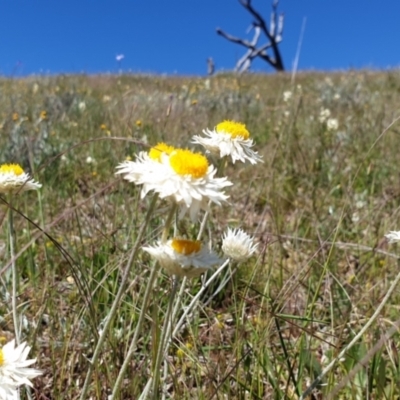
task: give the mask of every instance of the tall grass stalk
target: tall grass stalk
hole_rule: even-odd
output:
[[[170,343],[177,335],[184,324],[188,319],[189,314],[193,311],[199,300],[202,295],[211,284],[220,274],[225,267],[229,264],[230,260],[228,259],[218,268],[204,284],[194,297],[192,299],[188,306],[184,307],[184,311],[178,322],[175,325],[171,335],[170,331],[166,335],[168,341],[165,346],[164,357],[165,355]],[[151,387],[153,383],[153,376],[147,382],[139,398],[139,400],[147,399],[148,394]],[[184,286],[185,285],[181,284],[181,289],[177,297],[176,306],[173,313],[173,321],[177,314],[183,293]],[[172,323],[169,326],[170,329],[172,328]],[[183,283],[186,278],[184,278]]]
[[[127,369],[132,358],[135,352],[137,347],[137,343],[140,336],[148,307],[150,298],[153,291],[154,284],[158,275],[159,269],[159,265],[157,261],[151,269],[149,280],[147,284],[143,300],[142,308],[140,312],[138,321],[135,330],[134,336],[129,347],[129,348],[119,372],[111,394],[110,400],[115,400],[118,394],[124,377]]]
[[[16,261],[16,253],[15,255],[16,244],[14,226],[13,212],[12,205],[12,195],[11,193],[9,198],[8,217],[9,244],[11,262],[12,280],[12,310],[15,338],[17,345],[20,345],[20,335],[17,299],[17,294],[19,283],[19,275],[17,270]]]
[[[87,396],[87,392],[91,381],[91,376],[101,352],[102,346],[105,340],[112,321],[115,316],[125,291],[130,274],[131,268],[136,258],[145,232],[148,224],[153,214],[158,198],[158,194],[154,194],[149,206],[149,208],[144,220],[138,232],[136,240],[125,268],[122,276],[119,288],[109,313],[104,324],[103,330],[100,335],[92,358],[89,363],[89,366],[82,391],[81,390],[80,400],[85,400]]]
[[[171,328],[174,322],[172,319],[173,311],[172,313],[174,301],[179,285],[180,280],[178,276],[173,276],[173,283],[170,298],[164,320],[161,337],[158,344],[157,353],[155,364],[153,370],[153,385],[152,392],[153,400],[157,400],[158,396],[160,376],[160,369],[163,358],[164,360],[164,355],[168,350],[170,341],[169,339]]]
[[[124,376],[135,351],[136,351],[137,342],[140,336],[148,307],[150,298],[153,290],[154,284],[158,275],[159,268],[159,264],[155,263],[151,270],[150,276],[148,281],[143,299],[142,309],[141,309],[134,335],[120,370],[116,381],[114,385],[110,400],[114,400],[119,392]],[[172,204],[166,221],[163,228],[162,239],[165,243],[167,239],[170,228],[177,209],[176,204]]]

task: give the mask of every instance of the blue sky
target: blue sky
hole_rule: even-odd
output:
[[[245,50],[239,46],[231,43],[216,34],[215,29],[219,27],[235,36],[246,37],[246,31],[252,21],[250,14],[235,0],[1,0],[0,49],[0,75],[17,75],[38,74],[118,72],[118,67],[115,56],[122,53],[125,57],[121,64],[122,70],[145,73],[195,75],[204,75],[206,71],[206,58],[213,57],[217,69],[232,69]],[[281,50],[286,69],[291,70],[304,18],[306,22],[299,64],[299,70],[346,70],[350,68],[392,68],[400,66],[399,40],[400,36],[400,0],[281,0],[279,9],[285,13],[285,26]],[[271,0],[252,0],[254,7],[269,19]],[[257,71],[272,71],[264,62],[255,62],[252,69]]]

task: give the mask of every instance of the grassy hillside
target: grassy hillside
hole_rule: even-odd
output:
[[[140,199],[140,188],[114,175],[117,164],[162,141],[176,146],[189,147],[192,136],[227,119],[245,123],[265,163],[254,165],[238,163],[228,165],[224,173],[234,185],[226,189],[230,202],[212,208],[203,239],[218,251],[227,226],[244,228],[258,243],[258,254],[236,268],[233,264],[205,290],[191,316],[173,339],[161,371],[161,385],[165,398],[186,399],[297,399],[327,366],[329,366],[310,398],[355,398],[395,399],[400,395],[399,336],[395,328],[399,326],[400,286],[384,299],[397,275],[400,248],[383,237],[388,231],[400,229],[400,168],[400,71],[330,73],[300,73],[293,84],[289,75],[220,75],[210,78],[135,76],[66,76],[0,80],[0,163],[18,163],[43,185],[42,190],[2,199],[0,246],[2,250],[0,269],[0,337],[4,343],[14,337],[7,214],[10,201],[13,208],[19,281],[17,300],[22,339],[33,346],[30,356],[38,358],[36,364],[45,374],[33,381],[32,399],[79,399],[93,353],[121,283],[132,248],[151,201],[150,195]],[[88,399],[108,399],[139,322],[144,295],[154,263],[147,253],[139,252],[129,270],[129,282],[91,375]],[[138,399],[154,372],[155,359],[172,286],[171,278],[162,271],[158,274],[133,357],[129,363],[118,399]],[[139,245],[152,244],[160,237],[168,208],[166,202],[159,201],[149,221]],[[177,318],[207,278],[197,278],[185,283]],[[177,224],[179,234],[195,240],[200,226],[185,218]],[[366,330],[344,355],[339,354],[365,326]],[[383,301],[378,317],[372,316]]]

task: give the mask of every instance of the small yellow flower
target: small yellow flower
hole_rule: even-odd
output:
[[[176,354],[179,359],[183,359],[188,351],[190,351],[193,347],[193,346],[190,342],[186,342],[183,347],[178,348],[176,352]]]
[[[257,326],[261,325],[262,321],[258,316],[254,315],[250,317],[250,321],[253,326]]]
[[[218,329],[223,329],[224,327],[224,316],[220,314],[217,314],[215,320],[216,323],[215,324]]]
[[[193,106],[197,104],[198,102],[197,98],[196,100],[195,98],[193,101],[192,99],[191,105]]]
[[[137,119],[135,123],[136,125],[136,126],[140,128],[142,126],[142,122],[139,118],[138,121]]]
[[[40,113],[40,119],[42,120],[46,120],[47,118],[47,112],[44,110],[43,109]]]
[[[127,161],[131,161],[132,159],[132,157],[128,155],[128,156],[125,157],[126,162]]]
[[[103,123],[103,124],[100,125],[100,129],[103,130],[107,130],[107,125]]]
[[[15,111],[12,115],[12,120],[15,122],[19,120],[19,114],[16,112]]]
[[[176,352],[177,357],[180,359],[182,359],[184,357],[185,353],[183,349],[182,348],[178,348],[178,350]]]

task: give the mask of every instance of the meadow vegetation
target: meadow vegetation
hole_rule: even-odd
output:
[[[162,372],[163,398],[186,399],[297,399],[369,321],[399,272],[400,249],[383,236],[390,231],[400,229],[400,179],[398,162],[400,147],[400,71],[383,72],[301,73],[292,83],[290,75],[242,75],[220,74],[210,78],[145,76],[58,76],[0,80],[0,163],[18,163],[44,186],[38,191],[31,191],[13,198],[19,279],[18,308],[23,337],[32,347],[30,355],[44,374],[33,381],[32,399],[78,400],[94,349],[120,284],[122,272],[151,200],[140,198],[140,188],[115,175],[116,165],[161,141],[186,148],[192,137],[226,119],[245,123],[264,162],[256,165],[237,163],[228,165],[224,173],[234,185],[226,190],[230,202],[212,210],[204,238],[218,250],[226,227],[241,227],[258,241],[258,253],[245,263],[218,278],[201,296],[200,302],[171,343]],[[395,289],[378,316],[350,349],[337,360],[308,398],[391,399],[400,397],[399,334],[400,287]],[[93,371],[88,398],[108,399],[136,328],[151,268],[155,266],[148,253],[140,252],[130,272],[129,283]],[[171,288],[171,278],[161,270],[155,283],[138,345],[124,378],[118,399],[138,399],[151,375]],[[8,198],[2,198],[1,214],[0,315],[0,338],[5,343],[14,337],[10,290],[7,224]],[[159,237],[167,208],[165,202],[159,202],[148,224],[141,246],[151,244]],[[187,282],[181,301],[186,306],[206,281],[204,277]],[[178,229],[189,238],[196,238],[198,226],[182,219]]]

